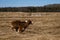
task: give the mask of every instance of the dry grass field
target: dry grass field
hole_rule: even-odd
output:
[[[31,13],[31,15],[28,14],[30,13],[24,12],[26,13],[22,12],[0,12],[0,40],[60,40],[60,12],[41,12]],[[25,31],[22,33],[18,33],[14,31],[11,30],[11,21],[16,20],[22,20],[20,21],[24,20],[28,20],[26,19],[31,19],[33,23],[33,24],[29,26],[26,30],[27,31]]]

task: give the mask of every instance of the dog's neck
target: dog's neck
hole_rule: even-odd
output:
[[[27,26],[28,24],[29,26],[29,21],[27,20],[25,20]]]

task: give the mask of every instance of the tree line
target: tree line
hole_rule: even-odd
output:
[[[38,7],[8,7],[0,8],[0,12],[60,12],[60,5],[46,5],[48,6]]]

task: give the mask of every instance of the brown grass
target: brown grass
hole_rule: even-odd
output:
[[[29,14],[30,13],[18,12],[0,12],[0,40],[60,40],[60,12],[42,12],[32,13],[31,17]],[[17,33],[17,32],[11,30],[11,26],[10,22],[14,20],[26,20],[27,19],[31,19],[33,21],[33,25],[31,25],[27,28],[25,32],[21,33]],[[37,17],[37,15],[38,15],[38,16]]]

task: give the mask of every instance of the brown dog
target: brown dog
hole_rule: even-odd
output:
[[[30,20],[23,21],[17,20],[13,21],[11,23],[13,27],[12,28],[12,29],[16,29],[15,30],[20,32],[24,32],[27,27],[31,24],[32,24],[32,21]]]

